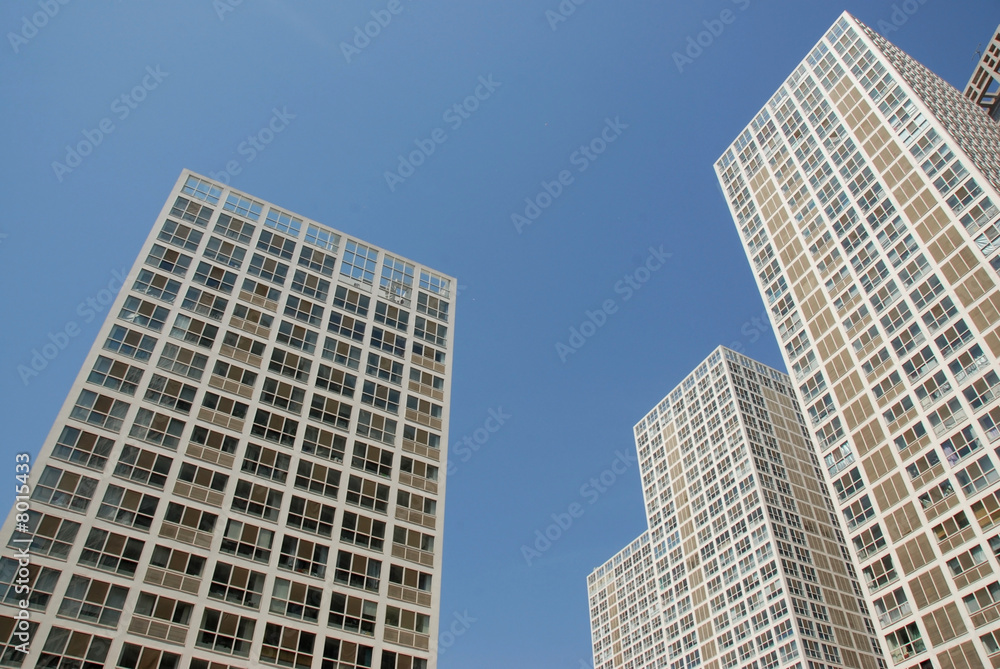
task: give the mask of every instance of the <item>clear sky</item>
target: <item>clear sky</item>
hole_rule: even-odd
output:
[[[446,506],[442,622],[465,632],[447,643],[441,669],[578,669],[590,663],[586,576],[646,528],[630,427],[718,344],[730,345],[771,365],[782,366],[775,339],[760,323],[764,309],[712,171],[713,162],[844,9],[887,31],[888,37],[959,88],[969,80],[978,43],[987,42],[1000,17],[996,0],[842,0],[721,0],[631,3],[608,0],[371,0],[343,3],[296,0],[140,0],[94,3],[77,0],[15,0],[0,9],[0,87],[3,97],[2,189],[6,212],[0,219],[0,421],[0,472],[19,450],[38,451],[105,315],[99,296],[119,270],[129,268],[182,167],[227,178],[235,187],[459,277],[451,430],[452,464]],[[22,381],[17,368],[70,323],[81,331],[39,375]],[[526,558],[522,548],[575,503],[582,512],[549,548]],[[675,59],[706,26],[719,32],[690,62]],[[67,155],[67,146],[85,142],[97,144],[87,156]],[[620,472],[611,486],[589,484],[612,467]],[[483,433],[491,411],[504,418],[499,431]],[[424,150],[411,170],[398,156]]]

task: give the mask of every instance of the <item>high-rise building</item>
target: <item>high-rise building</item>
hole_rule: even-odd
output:
[[[1000,126],[971,100],[849,14],[842,15],[716,163],[716,169],[807,417],[837,508],[893,661],[901,667],[1000,667],[1000,454],[994,451],[1000,439],[1000,293],[997,289],[1000,241]]]
[[[982,51],[980,61],[977,66],[965,89],[965,96],[983,108],[995,120],[1000,121],[1000,76],[1000,27],[998,27],[991,40]]]
[[[3,601],[0,611],[0,667],[235,669],[252,667],[424,669],[436,666],[444,486],[454,309],[452,278],[185,170],[168,198],[36,459],[19,456],[27,487],[2,529],[8,549],[0,561]]]
[[[656,575],[650,536],[646,531],[606,563],[592,572],[588,578],[588,594],[591,612],[591,629],[595,669],[630,666],[635,667],[655,666],[656,658],[666,658],[663,627],[658,593],[656,589]]]
[[[836,517],[806,425],[788,375],[720,346],[634,427],[649,530],[588,578],[595,669],[636,669],[703,666],[707,669],[813,667],[876,669],[885,665],[882,649]]]

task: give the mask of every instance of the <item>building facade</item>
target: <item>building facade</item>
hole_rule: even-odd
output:
[[[980,60],[964,91],[965,96],[980,106],[995,120],[1000,121],[1000,75],[1000,27],[998,27],[991,40],[982,51]]]
[[[454,310],[454,279],[185,170],[169,196],[36,459],[19,455],[24,491],[2,530],[8,549],[0,561],[4,597],[0,612],[0,667],[56,667],[144,669],[243,669],[251,667],[424,669],[436,666],[444,487]]]
[[[882,650],[822,476],[789,376],[720,346],[634,427],[649,530],[621,553],[588,577],[595,669],[687,668],[730,669],[741,667],[760,669],[819,667],[876,669],[885,665]]]
[[[997,289],[1000,245],[1000,128],[979,106],[849,14],[843,14],[716,163],[717,172],[806,415],[837,510],[893,662],[900,667],[1000,667],[1000,470],[999,415],[1000,293]]]

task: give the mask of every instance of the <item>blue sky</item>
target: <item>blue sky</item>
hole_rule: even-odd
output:
[[[893,27],[886,36],[960,88],[972,72],[977,44],[987,41],[1000,17],[996,1],[908,0],[913,14],[896,30],[893,2],[758,0],[639,3],[587,0],[558,21],[559,0],[324,3],[286,0],[191,0],[90,3],[77,0],[16,0],[1,9],[0,82],[4,104],[2,180],[7,212],[0,220],[0,387],[3,398],[0,464],[24,450],[37,453],[104,316],[100,292],[133,261],[181,168],[224,177],[238,188],[459,277],[451,427],[453,458],[446,509],[442,624],[469,628],[446,649],[439,667],[578,669],[590,658],[586,576],[645,528],[631,426],[718,344],[732,345],[770,365],[782,366],[773,335],[759,324],[764,310],[712,171],[712,163],[845,8],[870,24]],[[80,331],[42,373],[23,382],[16,369],[70,322]],[[577,515],[559,540],[528,562],[521,549],[575,503]],[[707,26],[723,29],[701,53],[679,69],[674,55]],[[476,451],[461,443],[486,425],[491,411],[504,422]],[[417,142],[435,149],[419,166],[401,171],[399,156],[417,150]],[[353,40],[375,11],[385,24],[374,38]],[[97,146],[78,161],[65,150],[89,137]],[[24,27],[44,4],[50,9],[37,31]],[[589,483],[612,467],[620,472],[610,486]],[[589,337],[570,338],[590,318]],[[527,213],[526,197],[546,206]]]

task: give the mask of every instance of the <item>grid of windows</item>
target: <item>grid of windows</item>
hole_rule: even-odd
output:
[[[413,450],[440,446],[444,426],[411,433],[409,457],[397,459],[403,407],[410,392],[424,393],[436,403],[416,407],[429,416],[443,410],[448,369],[442,352],[420,348],[412,360],[407,357],[415,331],[413,284],[423,286],[420,317],[446,323],[448,279],[202,178],[185,174],[150,237],[130,281],[108,316],[107,330],[71,396],[64,419],[33,468],[32,506],[22,533],[9,526],[9,547],[24,538],[32,553],[30,607],[39,612],[38,639],[23,666],[138,667],[229,669],[248,664],[306,667],[322,653],[323,666],[425,668],[427,657],[381,650],[382,641],[411,646],[433,617],[434,521],[439,452]],[[427,554],[426,565],[393,569],[394,627],[378,640],[385,610],[380,589],[386,540],[398,520],[421,528],[395,534],[404,548]],[[8,558],[0,562],[0,581],[9,602],[16,596],[18,565]],[[197,658],[164,647],[193,642]],[[88,625],[106,628],[108,638],[76,632]],[[372,639],[368,646],[340,639],[353,635]],[[414,491],[396,496],[397,482]],[[395,558],[404,565],[415,555]]]

